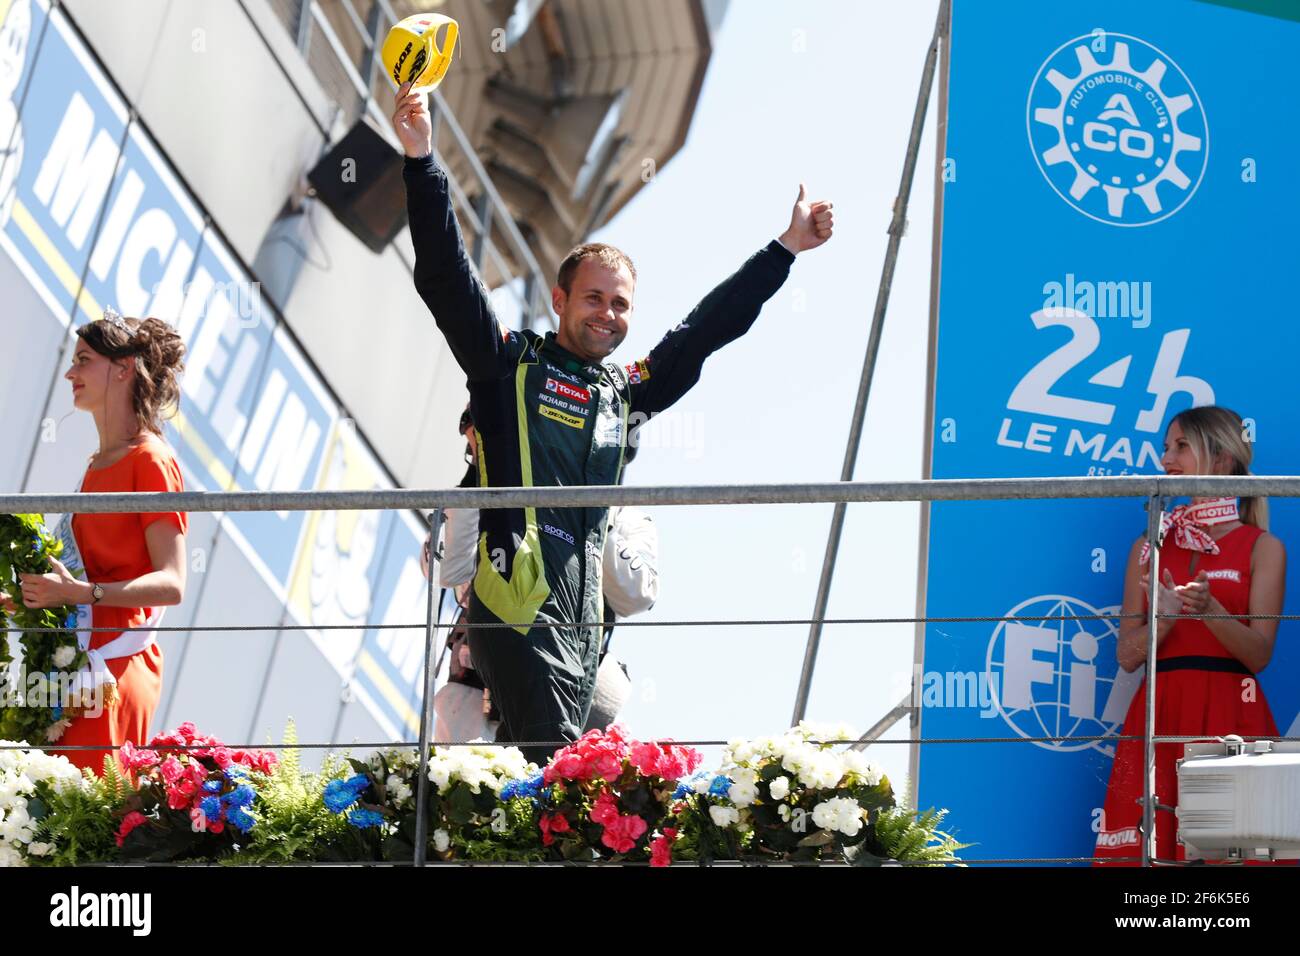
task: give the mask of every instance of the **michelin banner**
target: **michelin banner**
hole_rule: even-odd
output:
[[[1190,405],[1225,404],[1245,417],[1259,474],[1300,474],[1300,414],[1294,398],[1295,363],[1300,347],[1293,296],[1300,126],[1294,121],[1300,24],[1285,5],[1159,0],[1045,4],[1034,0],[954,0],[946,69],[947,139],[940,147],[942,249],[934,339],[929,475],[934,478],[1157,474],[1169,417]],[[1085,739],[1117,734],[1141,676],[1117,668],[1115,620],[1075,620],[1119,611],[1128,550],[1147,525],[1142,500],[945,502],[930,506],[923,611],[930,617],[1042,617],[1039,621],[927,624],[914,680],[923,738],[1018,738],[1017,743],[920,745],[918,804],[949,807],[949,822],[978,858],[1087,857],[1094,851],[1114,742]],[[1300,734],[1300,659],[1293,625],[1284,621],[1262,683],[1281,733]],[[1273,500],[1271,529],[1294,554],[1300,547],[1300,511],[1291,500]],[[1293,556],[1285,611],[1295,611],[1300,582]]]
[[[75,414],[62,379],[71,351],[70,329],[100,317],[109,304],[128,316],[154,315],[175,325],[188,346],[180,413],[167,431],[191,490],[282,490],[393,486],[249,274],[217,232],[87,48],[66,15],[43,0],[0,0],[0,260],[6,302],[0,328],[8,341],[28,343],[30,349],[1,356],[0,394],[11,436],[22,452],[0,464],[4,487],[29,491],[70,491],[96,441],[88,416]],[[205,624],[220,606],[239,606],[243,624],[289,623],[305,625],[424,621],[424,588],[418,565],[423,530],[412,515],[261,513],[224,514],[214,536],[190,541],[197,554],[248,564],[257,588],[222,594],[206,586],[207,569],[196,565],[182,618]],[[322,653],[390,738],[409,737],[418,727],[420,683],[410,664],[411,646],[423,649],[422,633],[360,630],[339,642],[336,632],[309,632]],[[210,690],[223,660],[245,684],[250,677],[224,652],[187,652],[169,658],[168,682],[182,687],[186,664],[205,668],[205,680],[190,683]],[[167,715],[185,720],[191,703],[178,699]]]

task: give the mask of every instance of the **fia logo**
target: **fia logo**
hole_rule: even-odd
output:
[[[1034,745],[1056,753],[1094,749],[1113,757],[1114,746],[1106,741],[1068,739],[1115,735],[1122,727],[1129,705],[1143,677],[1143,669],[1128,673],[1118,666],[1115,655],[1118,632],[1116,619],[1100,616],[1118,612],[1118,607],[1096,609],[1080,599],[1059,595],[1042,595],[1025,600],[1006,613],[1005,617],[1047,618],[1042,620],[998,622],[987,648],[986,669],[990,685],[998,689],[997,710],[1014,732],[1024,738],[1066,737],[1052,742],[1035,740]]]
[[[1199,186],[1207,165],[1209,142],[1207,121],[1200,99],[1188,78],[1171,58],[1141,39],[1121,34],[1095,34],[1077,38],[1061,46],[1042,64],[1031,87],[1027,105],[1027,126],[1031,146],[1041,171],[1056,192],[1082,214],[1101,222],[1119,226],[1144,226],[1166,219],[1185,205]]]

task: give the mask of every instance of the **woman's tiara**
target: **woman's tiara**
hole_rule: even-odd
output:
[[[122,316],[118,313],[114,307],[110,305],[103,310],[103,320],[116,327],[129,336],[133,335],[132,331],[127,325]]]

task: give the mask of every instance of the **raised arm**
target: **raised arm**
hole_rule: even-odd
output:
[[[393,123],[406,155],[403,173],[407,195],[409,225],[416,258],[414,271],[415,287],[430,310],[462,369],[470,380],[496,378],[509,373],[511,336],[504,338],[485,290],[473,271],[455,215],[445,170],[438,164],[432,153],[432,124],[424,94],[408,94],[406,84],[398,91]]]
[[[801,184],[788,230],[749,258],[738,270],[709,293],[684,320],[666,334],[645,359],[627,366],[633,411],[652,415],[673,405],[697,382],[705,359],[714,352],[748,332],[765,303],[783,284],[797,254],[822,245],[831,237],[833,226],[832,203],[806,199],[806,188]]]

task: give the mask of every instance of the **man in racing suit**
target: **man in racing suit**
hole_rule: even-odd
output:
[[[466,377],[477,440],[479,483],[482,487],[616,485],[620,480],[629,427],[671,406],[697,382],[705,358],[745,333],[787,276],[796,254],[829,240],[833,224],[830,203],[808,201],[801,185],[789,228],[710,293],[642,359],[624,367],[602,362],[626,336],[636,276],[630,259],[611,246],[580,246],[565,259],[551,301],[560,320],[558,333],[513,332],[499,327],[485,289],[473,272],[453,210],[446,174],[432,154],[430,118],[424,95],[398,91],[393,123],[407,157],[404,172],[415,261],[414,282]],[[479,558],[469,610],[469,622],[510,625],[471,628],[470,647],[475,664],[502,714],[499,742],[550,742],[550,746],[523,747],[527,758],[545,764],[557,742],[577,739],[588,714],[597,670],[603,619],[601,569],[608,507],[492,509],[480,513]]]

